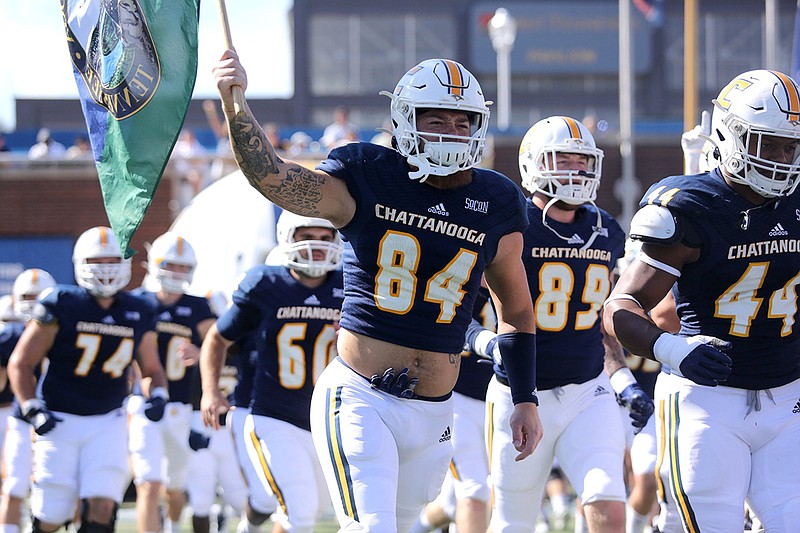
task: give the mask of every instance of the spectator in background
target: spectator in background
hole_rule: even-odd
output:
[[[301,131],[297,131],[290,137],[288,146],[286,150],[288,157],[297,157],[306,154],[310,151],[313,140],[306,132]]]
[[[236,164],[230,144],[227,127],[217,112],[217,102],[213,100],[205,100],[202,105],[209,127],[215,136],[216,142],[215,152],[217,156],[212,162],[209,177],[213,182],[239,169]]]
[[[188,204],[190,200],[209,184],[209,170],[206,162],[202,157],[206,151],[192,130],[184,129],[180,134],[173,150],[174,168],[180,179],[179,195],[178,199],[182,207]]]
[[[322,147],[328,150],[359,140],[358,127],[349,120],[349,109],[344,106],[337,106],[334,111],[334,122],[326,127],[320,140]]]
[[[84,135],[80,135],[75,138],[73,145],[66,150],[66,159],[72,160],[89,159],[92,155],[91,145],[88,138]]]
[[[0,152],[10,152],[11,150],[9,146],[7,145],[5,137],[1,131],[0,133]]]
[[[36,139],[38,141],[28,150],[28,158],[32,160],[60,158],[65,155],[66,149],[64,145],[54,140],[49,129],[43,127],[38,131]]]
[[[275,122],[268,122],[264,124],[263,128],[270,142],[275,149],[279,151],[284,151],[288,148],[288,144],[282,139],[279,125]]]

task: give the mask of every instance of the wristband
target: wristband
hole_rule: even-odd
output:
[[[149,399],[159,397],[165,400],[169,400],[169,395],[167,390],[163,387],[156,387],[150,391]]]
[[[538,406],[538,398],[536,392],[536,337],[534,333],[515,332],[497,335],[498,345],[508,379],[513,403],[533,402]]]
[[[42,400],[38,398],[34,398],[27,400],[20,405],[20,409],[23,417],[27,417],[31,411],[36,410],[42,410],[44,407]]]
[[[627,387],[638,383],[632,374],[629,368],[623,367],[618,370],[609,378],[613,389],[617,394],[621,394]]]

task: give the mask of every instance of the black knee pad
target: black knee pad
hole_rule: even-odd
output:
[[[37,517],[33,516],[31,518],[31,529],[32,533],[47,533],[41,527],[41,521]],[[64,526],[69,525],[69,521],[64,524]],[[56,531],[61,528],[57,528]]]
[[[81,502],[81,524],[78,533],[113,533],[115,529],[116,516],[119,508],[119,504],[115,503],[112,513],[110,524],[103,524],[95,522],[89,522],[88,517],[89,507],[88,500],[84,499]]]

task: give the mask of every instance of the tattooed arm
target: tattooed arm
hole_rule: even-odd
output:
[[[228,125],[231,143],[238,165],[252,186],[268,199],[282,208],[300,215],[326,218],[336,227],[342,227],[350,221],[355,212],[355,203],[344,182],[324,172],[308,169],[297,163],[279,158],[266,135],[245,102],[238,114],[234,110],[233,87],[238,86],[244,91],[247,85],[246,73],[235,52],[227,50],[213,70]]]

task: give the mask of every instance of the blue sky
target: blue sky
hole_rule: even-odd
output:
[[[0,0],[0,49],[4,51],[0,76],[0,130],[13,130],[15,125],[14,98],[77,98],[77,91],[67,51],[59,0]],[[289,30],[288,12],[293,0],[228,0],[227,9],[233,42],[248,72],[248,97],[289,97],[293,91],[292,82],[293,58]],[[201,5],[198,72],[194,98],[216,97],[216,91],[210,69],[225,48],[216,0],[202,0]]]

